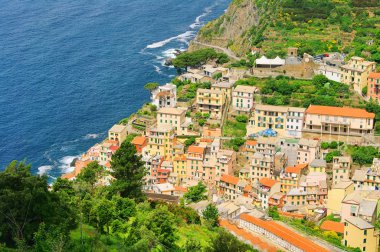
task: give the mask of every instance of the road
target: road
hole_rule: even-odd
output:
[[[200,42],[195,40],[191,41],[195,44],[202,45],[202,46],[209,47],[222,51],[231,58],[238,61],[242,59],[238,57],[232,52],[232,51],[226,48],[221,47]]]

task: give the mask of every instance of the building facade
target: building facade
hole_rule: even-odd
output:
[[[342,73],[341,82],[345,84],[353,86],[354,90],[359,93],[361,93],[363,88],[367,86],[367,79],[370,73],[375,71],[376,65],[376,63],[374,62],[365,61],[363,58],[359,57],[352,57],[348,62],[346,65],[341,66]]]

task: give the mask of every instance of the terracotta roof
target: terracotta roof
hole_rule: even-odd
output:
[[[75,174],[73,173],[68,173],[63,175],[62,174],[61,178],[71,180],[69,179],[73,179],[75,176]]]
[[[237,185],[239,181],[239,178],[229,175],[225,174],[223,174],[220,180],[227,183]]]
[[[246,142],[246,146],[247,145],[255,146],[257,143],[257,141],[255,140],[247,140]]]
[[[188,148],[188,153],[196,153],[203,154],[205,149],[206,148],[202,147],[193,145]]]
[[[200,138],[200,142],[212,143],[213,141],[213,139],[209,138],[202,138],[201,140]]]
[[[306,163],[304,164],[298,164],[294,166],[286,167],[285,170],[286,173],[300,173],[302,169],[306,168],[309,165]]]
[[[265,186],[270,187],[271,187],[277,183],[278,181],[272,179],[266,178],[261,178],[259,182],[261,182],[259,183]]]
[[[112,151],[115,151],[119,149],[119,146],[114,145],[110,147],[111,152]]]
[[[356,108],[344,107],[334,107],[328,106],[310,105],[308,109],[307,108],[306,113],[311,114],[319,114],[323,115],[340,116],[358,118],[371,118],[371,119],[375,118],[375,114],[367,112],[365,109]]]
[[[108,168],[112,167],[111,166],[110,162],[107,162],[104,166]]]
[[[136,136],[132,141],[131,143],[137,145],[143,145],[145,143],[146,139],[146,137],[142,136]]]
[[[320,227],[321,229],[329,231],[335,231],[337,233],[344,233],[344,223],[331,221],[329,220],[325,220]]]
[[[252,186],[250,185],[246,185],[243,190],[245,192],[250,192],[252,190]]]
[[[246,221],[262,228],[282,239],[299,248],[304,251],[311,252],[327,252],[328,250],[318,245],[310,240],[303,237],[281,225],[280,225],[273,221],[264,221],[244,213],[240,215],[240,219]]]
[[[176,157],[175,156],[174,161],[186,161],[187,160],[185,156],[180,156],[182,157]]]
[[[380,73],[371,72],[368,77],[369,78],[380,79]]]
[[[187,188],[176,186],[174,186],[175,191],[183,192],[187,192],[189,190]]]
[[[219,220],[220,226],[221,226],[229,230],[234,233],[238,236],[242,237],[245,240],[250,242],[251,244],[260,249],[260,251],[275,252],[279,250],[274,246],[270,245],[263,240],[249,232],[237,227],[237,226],[230,223],[226,220]]]

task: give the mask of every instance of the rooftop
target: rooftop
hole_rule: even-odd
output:
[[[158,113],[166,114],[179,115],[186,113],[186,111],[187,110],[178,108],[162,107],[164,108],[160,108],[157,112]]]
[[[212,87],[213,87],[228,88],[226,89],[233,88],[231,87],[235,84],[231,82],[218,82],[213,84],[212,83]]]
[[[136,136],[131,142],[132,144],[139,145],[143,145],[146,141],[147,138],[143,136]]]
[[[280,225],[273,221],[264,221],[260,219],[251,216],[244,213],[240,215],[240,219],[246,221],[262,228],[277,236],[304,251],[313,252],[327,252],[328,250],[316,244],[310,240],[292,231],[281,225]]]
[[[362,219],[359,217],[349,216],[351,217],[346,218],[346,221],[350,223],[360,229],[369,229],[374,228],[374,226],[366,221]]]
[[[113,125],[112,127],[109,131],[113,132],[120,133],[126,129],[126,126],[117,124]]]
[[[368,78],[379,79],[380,79],[380,73],[371,72],[368,77]]]
[[[322,229],[328,231],[334,231],[334,232],[343,234],[344,232],[344,223],[331,221],[329,220],[325,220],[320,227]]]
[[[204,93],[217,94],[221,94],[219,95],[223,94],[223,92],[219,90],[202,89],[198,89],[197,91],[198,95],[200,93]]]
[[[258,89],[254,86],[238,85],[239,86],[235,87],[234,92],[240,92],[251,93],[255,93]]]
[[[262,178],[259,180],[260,184],[261,184],[267,187],[271,187],[275,185],[278,181],[272,179],[266,178]]]
[[[326,161],[322,159],[314,159],[310,164],[311,167],[326,167],[327,165]]]
[[[193,153],[204,154],[205,148],[200,146],[191,145],[188,149],[188,153]]]
[[[299,145],[303,145],[311,147],[317,147],[319,145],[319,141],[318,140],[303,138],[302,137],[298,143]]]
[[[225,174],[223,174],[220,180],[221,181],[225,182],[230,184],[237,185],[239,181],[239,178],[229,175]]]
[[[334,185],[333,185],[332,189],[345,189],[354,184],[353,183],[352,181],[342,181],[344,180],[341,181],[338,183]]]
[[[376,114],[367,112],[365,109],[356,108],[344,107],[321,106],[318,105],[310,105],[308,109],[307,108],[306,113],[311,114],[319,114],[324,115],[339,116],[357,118],[365,118],[374,119]]]
[[[302,172],[300,171],[304,169],[309,165],[306,163],[304,164],[298,164],[294,166],[286,167],[285,170],[286,173],[298,173]]]
[[[287,107],[280,106],[266,105],[259,104],[255,106],[255,110],[266,111],[279,112],[283,112],[283,113],[287,112],[289,108]]]

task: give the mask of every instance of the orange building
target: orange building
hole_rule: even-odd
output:
[[[147,138],[143,136],[136,136],[132,141],[131,143],[135,146],[136,150],[137,153],[141,153],[143,148],[147,145]]]
[[[380,73],[371,72],[368,77],[367,96],[378,102],[380,102]]]

